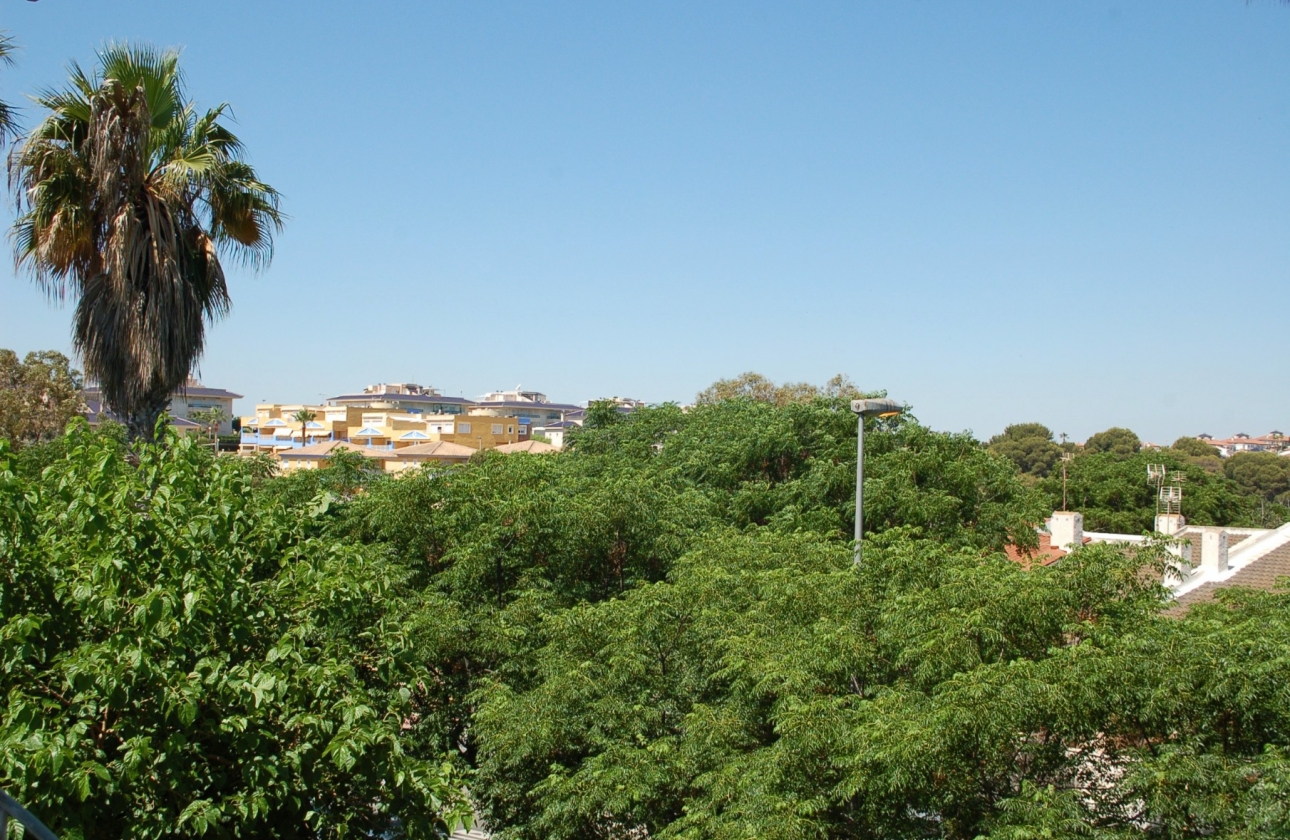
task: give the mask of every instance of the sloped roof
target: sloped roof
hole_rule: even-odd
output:
[[[523,401],[504,400],[486,401],[481,400],[473,403],[482,408],[503,408],[526,409],[532,411],[548,411],[571,412],[584,410],[579,406],[571,404],[549,403],[539,403]]]
[[[177,389],[173,394],[191,397],[216,397],[236,399],[242,399],[243,395],[217,388],[210,388],[197,384]],[[97,384],[91,383],[82,390],[86,398],[97,398],[100,393],[100,388]]]
[[[224,398],[241,399],[243,395],[222,389],[216,388],[210,388],[203,386],[192,386],[194,387],[181,388],[178,393],[190,397],[217,397]]]
[[[1051,534],[1044,532],[1039,532],[1039,546],[1034,549],[1021,547],[1015,544],[1009,544],[1005,548],[1008,558],[1028,569],[1035,565],[1049,566],[1056,562],[1069,553],[1066,549],[1051,545]],[[1091,543],[1091,538],[1086,536],[1082,539],[1083,544]]]
[[[1191,605],[1213,600],[1218,591],[1233,587],[1244,587],[1256,590],[1271,590],[1280,586],[1281,578],[1290,578],[1290,524],[1242,539],[1240,547],[1228,542],[1228,571],[1216,573],[1202,569],[1197,582],[1189,586],[1184,582],[1175,598],[1172,613],[1184,612]]]
[[[476,450],[463,445],[444,441],[434,441],[426,443],[394,450],[396,457],[401,459],[418,460],[434,459],[443,460],[466,460],[475,454]]]
[[[279,457],[287,459],[310,459],[325,458],[335,451],[351,451],[376,460],[392,460],[397,457],[392,451],[356,445],[345,441],[337,441],[333,440],[310,445],[297,449],[285,450],[279,453]]]
[[[92,424],[98,424],[105,420],[110,420],[114,422],[122,422],[115,413],[107,410],[98,398],[92,397],[83,399],[85,409],[84,414],[88,422]],[[180,429],[199,429],[204,427],[199,424],[184,418],[176,417],[172,415],[169,422],[174,427]]]
[[[474,405],[475,401],[463,398],[438,395],[412,394],[363,394],[344,394],[328,398],[333,402],[361,401],[378,402],[395,402],[437,404],[464,405]]]
[[[1213,601],[1216,593],[1223,588],[1241,587],[1262,590],[1273,590],[1283,578],[1290,578],[1290,544],[1284,544],[1249,562],[1229,577],[1223,580],[1206,583],[1177,597],[1174,608],[1170,612],[1178,612],[1196,603]]]
[[[533,440],[529,440],[520,442],[504,444],[495,447],[495,451],[502,453],[510,453],[525,452],[537,454],[545,454],[554,453],[560,451],[553,445],[539,441]]]

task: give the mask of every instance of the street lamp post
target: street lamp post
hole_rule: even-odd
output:
[[[856,504],[854,534],[855,546],[854,562],[858,565],[861,561],[863,529],[863,471],[864,449],[864,423],[866,418],[871,416],[886,417],[896,416],[903,411],[903,407],[894,401],[887,399],[858,399],[851,402],[851,410],[858,415],[856,483]]]

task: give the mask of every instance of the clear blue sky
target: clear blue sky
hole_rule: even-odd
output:
[[[1290,341],[1290,7],[1263,0],[1088,2],[595,3],[241,2],[6,0],[0,21],[21,46],[17,68],[0,71],[0,95],[9,101],[62,80],[68,59],[91,63],[96,46],[117,38],[181,47],[192,94],[200,103],[231,102],[254,165],[283,193],[290,220],[267,272],[234,274],[234,313],[210,332],[202,379],[258,400],[309,401],[379,381],[416,381],[467,396],[520,383],[567,402],[608,395],[686,401],[714,379],[754,369],[776,379],[821,381],[842,370],[866,388],[885,388],[934,427],[991,435],[1010,422],[1038,420],[1078,438],[1115,424],[1162,442],[1185,433],[1290,430],[1286,365]],[[0,259],[0,347],[69,349],[69,317]]]

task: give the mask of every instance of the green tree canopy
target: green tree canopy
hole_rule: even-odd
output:
[[[521,682],[534,678],[533,649],[543,641],[547,616],[582,604],[607,602],[667,579],[679,557],[710,535],[731,529],[794,534],[846,548],[850,540],[854,502],[856,418],[843,398],[821,398],[782,406],[741,397],[683,411],[673,405],[648,408],[582,427],[565,453],[540,457],[488,453],[464,466],[431,466],[397,479],[376,481],[355,497],[338,521],[342,530],[394,554],[405,567],[421,569],[423,584],[459,624],[452,637],[437,636],[433,684],[445,709],[460,703],[487,674],[508,673]],[[903,526],[977,553],[1031,535],[1043,512],[1039,497],[1022,486],[1009,462],[990,454],[968,436],[935,433],[908,417],[872,420],[868,440],[869,524],[875,531]],[[445,746],[462,742],[470,756],[475,746],[465,709],[444,719]]]
[[[823,387],[804,382],[789,382],[778,385],[761,374],[754,372],[746,372],[734,378],[718,380],[696,396],[696,404],[709,404],[725,400],[742,398],[771,403],[781,406],[796,402],[805,402],[817,397],[836,398],[850,400],[865,396],[845,374],[834,375]]]
[[[866,562],[857,568],[850,548],[857,420],[840,394],[782,404],[737,396],[683,410],[671,404],[588,422],[556,456],[483,454],[462,465],[431,465],[392,479],[356,453],[280,477],[266,460],[219,458],[186,439],[140,448],[133,463],[122,437],[80,429],[0,465],[0,692],[0,781],[69,836],[191,836],[430,836],[444,829],[466,786],[500,840],[612,837],[763,838],[1263,837],[1284,835],[1289,814],[1290,593],[1226,593],[1182,616],[1161,616],[1163,546],[1080,548],[1054,566],[1023,570],[999,550],[1028,536],[1049,506],[1053,475],[1027,486],[1014,465],[968,435],[933,432],[910,415],[866,421]],[[1188,473],[1184,511],[1193,521],[1240,521],[1256,503],[1233,479],[1205,472],[1175,450],[1132,454],[1082,453],[1069,467],[1090,528],[1147,530],[1154,510],[1146,462]]]
[[[1128,429],[1120,427],[1114,427],[1090,436],[1084,445],[1084,451],[1091,454],[1100,453],[1108,453],[1122,457],[1126,457],[1136,454],[1141,448],[1141,442],[1137,435]]]
[[[1247,492],[1269,501],[1276,499],[1290,492],[1290,458],[1282,457],[1270,452],[1237,452],[1224,461],[1224,474]]]
[[[67,357],[55,351],[31,352],[21,362],[13,351],[0,348],[0,439],[7,439],[14,445],[50,440],[60,435],[73,417],[80,416],[86,407],[81,395],[81,373],[72,368]]]
[[[1157,547],[1135,555],[1104,547],[1079,549],[1057,566],[1026,571],[1008,561],[889,533],[866,552],[866,563],[856,570],[844,544],[764,531],[712,533],[678,561],[666,581],[636,588],[620,598],[548,614],[530,673],[492,677],[477,694],[478,777],[473,789],[506,840],[631,836],[667,838],[932,838],[1277,836],[1290,816],[1287,713],[1281,688],[1290,654],[1290,594],[1244,596],[1196,610],[1182,620],[1156,615],[1162,592],[1141,571],[1164,561]]]
[[[1193,458],[1169,448],[1127,455],[1113,452],[1086,453],[1078,456],[1068,465],[1068,508],[1082,512],[1086,530],[1134,534],[1152,531],[1157,508],[1157,490],[1148,480],[1148,465],[1162,464],[1168,472],[1184,474],[1182,512],[1190,523],[1198,525],[1223,525],[1257,527],[1279,524],[1284,513],[1279,509],[1261,511],[1258,502],[1233,481],[1195,464]],[[1041,481],[1037,488],[1048,495],[1049,505],[1056,509],[1062,497],[1061,477],[1055,474]]]
[[[1179,438],[1172,444],[1171,448],[1182,454],[1198,457],[1204,457],[1217,455],[1217,450],[1207,442],[1195,437],[1185,436]]]
[[[1015,464],[1021,473],[1041,477],[1048,475],[1054,464],[1061,458],[1062,449],[1053,441],[1053,433],[1041,423],[1024,423],[1011,425],[1005,428],[1004,432],[991,438],[987,447],[995,454],[1009,459]]]
[[[1216,448],[1203,441],[1193,437],[1183,437],[1175,441],[1170,448],[1184,459],[1187,464],[1199,467],[1212,474],[1221,474],[1223,470],[1223,459],[1219,454]]]
[[[222,406],[214,406],[207,409],[198,409],[190,411],[187,419],[204,427],[204,429],[212,439],[218,436],[220,424],[231,418]]]
[[[589,403],[583,425],[593,428],[601,428],[612,425],[621,421],[623,416],[618,410],[618,405],[611,400],[599,400]]]

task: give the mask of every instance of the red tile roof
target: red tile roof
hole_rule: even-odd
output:
[[[1044,566],[1051,565],[1069,553],[1066,549],[1051,545],[1051,535],[1047,533],[1039,533],[1039,544],[1037,548],[1026,548],[1013,544],[1006,546],[1005,550],[1008,558],[1020,564],[1026,568],[1030,568],[1037,563]],[[1091,537],[1083,537],[1083,544],[1091,542]]]

